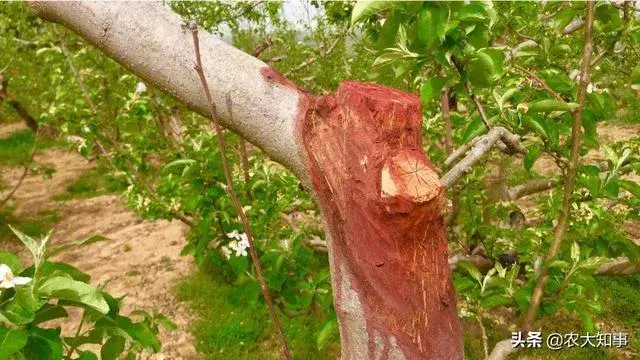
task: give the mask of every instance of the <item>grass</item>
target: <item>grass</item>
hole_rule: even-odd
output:
[[[23,129],[13,133],[7,137],[0,140],[0,165],[5,166],[15,166],[25,164],[29,158],[33,149],[34,133],[28,129]],[[40,138],[38,141],[38,150],[46,149],[56,145],[55,141],[48,139],[44,139]]]
[[[234,295],[234,285],[227,283],[219,270],[221,265],[210,264],[202,266],[176,288],[178,298],[182,301],[187,301],[198,319],[192,327],[196,348],[205,359],[280,359],[279,346],[274,334],[273,327],[264,304],[259,304],[255,309],[244,303],[235,304],[230,300]],[[281,315],[280,317],[290,348],[296,359],[339,359],[339,341],[336,336],[322,351],[316,348],[316,336],[325,320],[317,316],[309,315],[290,318]]]
[[[222,264],[209,264],[201,267],[175,288],[180,301],[187,301],[198,319],[192,327],[196,348],[205,359],[279,359],[278,347],[265,305],[260,303],[255,310],[246,304],[235,304],[230,300],[233,296],[234,286],[225,282],[221,269]],[[636,336],[640,331],[640,274],[633,277],[598,277],[597,281],[601,287],[601,301],[604,311],[596,318],[597,322],[605,324],[609,332],[614,331],[629,332],[629,346],[625,349],[640,353],[640,340]],[[292,351],[298,359],[335,359],[339,357],[339,341],[336,337],[325,350],[319,352],[315,346],[315,337],[323,320],[309,315],[290,319],[281,315],[281,320]],[[508,359],[577,360],[625,359],[619,349],[600,349],[591,347],[563,349],[559,351],[553,351],[543,346],[539,349],[526,349],[511,355]],[[465,359],[484,359],[480,329],[476,321],[463,319]],[[540,321],[538,325],[544,330],[549,329],[562,334],[572,332],[583,334],[581,321],[559,314]],[[482,321],[487,331],[490,351],[496,342],[510,337],[511,333],[503,326],[486,319]]]
[[[126,188],[126,184],[116,179],[109,175],[108,171],[97,166],[96,168],[84,173],[67,185],[64,193],[53,196],[52,199],[56,201],[67,201],[73,199],[85,199],[105,194],[123,192]]]

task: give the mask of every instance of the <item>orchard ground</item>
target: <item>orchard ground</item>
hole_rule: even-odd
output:
[[[234,287],[227,282],[215,263],[209,262],[198,268],[189,256],[180,256],[181,249],[186,243],[187,228],[178,221],[142,221],[126,208],[118,194],[126,189],[126,185],[109,178],[106,171],[73,151],[70,146],[58,140],[41,140],[34,160],[38,172],[29,174],[8,205],[0,213],[0,244],[2,248],[21,249],[6,225],[11,224],[31,235],[41,235],[53,228],[53,242],[62,243],[98,234],[108,237],[108,241],[73,249],[57,256],[57,260],[68,262],[91,275],[93,284],[105,284],[108,291],[117,296],[125,296],[125,314],[135,308],[155,309],[171,318],[178,326],[176,331],[161,331],[162,352],[149,357],[155,359],[279,359],[278,346],[264,307],[253,308],[234,298]],[[597,320],[601,331],[625,331],[631,334],[629,347],[621,350],[573,349],[556,352],[541,350],[522,352],[509,357],[523,359],[634,359],[640,352],[640,307],[640,275],[619,278],[600,277],[604,310]],[[33,142],[33,134],[18,122],[0,125],[0,159],[1,175],[0,198],[4,197],[17,181],[23,170],[21,164],[29,155]],[[310,314],[292,317],[283,316],[284,330],[298,359],[336,359],[339,355],[339,339],[334,336],[329,345],[319,352],[315,340],[321,324]],[[509,337],[517,320],[511,311],[492,310],[492,322],[484,321],[490,345]],[[464,320],[465,350],[469,359],[482,359],[481,329],[475,321]],[[638,135],[639,126],[619,124],[599,128],[603,142],[618,141]],[[582,325],[561,313],[541,323],[542,328],[560,332],[578,332]],[[80,314],[74,314],[68,323],[59,324],[67,334],[72,332]],[[640,224],[629,224],[629,231],[636,239],[640,238]],[[544,171],[546,160],[542,159],[535,165]],[[590,156],[597,160],[602,154],[595,152]],[[43,175],[54,170],[49,177]],[[89,252],[93,256],[81,256]]]

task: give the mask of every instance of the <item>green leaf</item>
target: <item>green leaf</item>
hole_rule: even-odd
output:
[[[83,239],[69,242],[62,245],[51,248],[47,253],[46,257],[48,258],[54,255],[73,247],[84,246],[82,245],[87,245],[103,241],[108,241],[109,239],[101,235],[96,235]]]
[[[546,124],[543,118],[535,116],[523,116],[522,122],[525,127],[534,130],[541,138],[545,139],[549,138],[548,134],[546,130]]]
[[[117,316],[116,319],[117,326],[124,331],[134,340],[147,349],[153,350],[155,352],[160,351],[161,345],[155,334],[144,324],[140,323],[134,323],[129,319],[125,317],[121,316]]]
[[[13,274],[19,274],[22,269],[22,265],[20,259],[15,254],[8,252],[0,251],[0,264],[4,264],[8,266],[11,270]]]
[[[546,113],[556,111],[565,111],[569,112],[574,110],[578,104],[572,103],[566,103],[566,102],[554,99],[546,99],[532,102],[528,104],[528,112],[536,113],[541,112]]]
[[[190,159],[180,159],[172,162],[164,166],[161,172],[164,174],[168,173],[168,172],[174,168],[184,167],[187,166],[192,165],[197,163],[196,160]]]
[[[125,346],[125,340],[122,336],[114,335],[109,338],[101,348],[101,360],[116,360],[124,352]]]
[[[538,147],[534,147],[530,149],[524,157],[523,162],[524,167],[526,171],[530,171],[535,162],[538,158],[540,154],[540,150]]]
[[[335,318],[330,318],[332,319],[327,320],[318,334],[316,338],[316,344],[318,350],[323,350],[327,345],[331,339],[337,335],[337,323]]]
[[[27,341],[27,335],[26,331],[19,329],[8,329],[0,327],[0,359],[5,359],[21,350],[26,345]]]
[[[468,124],[463,135],[462,142],[465,143],[480,135],[484,134],[487,131],[485,126],[481,119],[477,117]]]
[[[83,304],[103,314],[109,313],[109,307],[102,294],[99,290],[92,286],[83,282],[77,281],[67,277],[52,277],[44,282],[44,283],[38,290],[39,295],[50,298],[54,298],[78,302]]]
[[[67,317],[68,313],[64,307],[57,305],[50,304],[46,304],[36,312],[35,317],[32,324],[39,324],[39,323],[55,319]]]
[[[85,273],[71,265],[66,263],[46,261],[41,266],[40,271],[40,275],[43,278],[61,276],[70,277],[74,280],[86,283],[90,282],[90,275]]]
[[[481,22],[487,19],[488,14],[485,8],[482,4],[476,3],[470,3],[472,4],[467,4],[462,8],[458,14],[458,20],[463,21],[479,21]]]
[[[438,97],[442,89],[446,82],[446,79],[439,77],[432,77],[426,81],[422,84],[420,93],[423,104],[428,104],[433,100]]]
[[[488,308],[488,309],[500,306],[505,305],[511,302],[510,299],[502,295],[493,295],[488,297],[481,300],[481,304],[484,308]]]
[[[352,10],[351,23],[352,25],[356,23],[361,20],[368,18],[373,15],[383,11],[391,8],[395,5],[393,1],[371,1],[361,0],[357,1]]]
[[[478,269],[472,264],[467,261],[462,261],[459,263],[459,267],[463,269],[474,279],[480,284],[482,284],[482,275]]]
[[[169,330],[173,331],[177,329],[177,325],[171,320],[167,317],[163,315],[160,314],[155,316],[154,321],[159,325]]]
[[[571,266],[570,265],[568,262],[561,260],[554,260],[554,261],[550,263],[547,267],[550,269],[552,268],[567,269]]]
[[[395,11],[385,22],[381,29],[376,46],[379,49],[384,49],[392,47],[395,43],[396,35],[398,33],[399,27],[401,23],[402,17],[399,11]]]
[[[60,337],[60,329],[43,329],[36,327],[34,327],[29,330],[29,334],[27,344],[24,350],[25,357],[30,360],[60,360],[63,356],[63,346]]]
[[[447,28],[447,22],[448,14],[447,10],[427,3],[419,12],[417,20],[417,29],[418,41],[430,48],[436,41],[441,42],[445,36]]]

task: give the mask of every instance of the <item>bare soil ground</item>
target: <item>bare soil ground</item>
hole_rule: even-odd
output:
[[[41,175],[28,175],[12,200],[18,214],[36,214],[41,211],[54,208],[60,215],[60,220],[54,227],[53,243],[62,243],[76,240],[99,234],[110,240],[72,249],[56,256],[55,260],[68,262],[91,275],[93,285],[106,284],[106,289],[115,296],[125,296],[123,313],[127,314],[135,309],[156,310],[172,319],[179,328],[174,331],[162,330],[160,337],[163,347],[161,353],[149,357],[153,359],[194,359],[198,357],[189,335],[189,324],[193,321],[186,309],[175,297],[172,290],[175,284],[191,272],[194,267],[191,258],[178,255],[185,243],[185,225],[174,221],[142,221],[123,205],[123,201],[116,195],[105,195],[92,198],[59,202],[53,201],[52,197],[65,191],[66,184],[92,168],[92,164],[78,154],[58,149],[52,149],[36,156],[35,163],[53,166],[56,171],[51,179],[46,179]],[[12,188],[22,173],[21,167],[2,170],[2,180]],[[70,321],[61,324],[64,332],[71,335],[79,321],[80,313],[74,313]],[[12,124],[0,127],[0,137],[5,137],[13,131],[24,128]],[[0,192],[0,198],[8,191]]]

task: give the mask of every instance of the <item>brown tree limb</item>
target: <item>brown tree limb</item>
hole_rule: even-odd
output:
[[[15,193],[21,186],[23,182],[27,175],[32,163],[33,163],[34,157],[37,150],[38,140],[38,131],[36,128],[34,137],[34,141],[30,155],[28,160],[24,167],[24,169],[18,181],[14,186],[10,192],[0,201],[0,209],[10,200]]]
[[[562,210],[556,226],[554,230],[554,235],[550,250],[545,260],[547,264],[554,260],[558,254],[567,229],[570,216],[570,211],[577,167],[580,154],[580,141],[582,126],[582,111],[584,106],[586,95],[586,91],[588,83],[592,49],[592,28],[594,19],[595,5],[594,1],[587,3],[587,11],[585,29],[585,41],[580,80],[577,97],[578,106],[576,110],[572,112],[572,133],[571,138],[572,144],[570,157],[564,183],[565,184]],[[548,268],[545,267],[542,271],[541,275],[534,289],[530,304],[523,322],[523,329],[526,333],[532,329],[540,302],[541,302],[545,286],[549,278]]]
[[[249,243],[249,252],[256,270],[256,274],[264,297],[266,302],[280,342],[282,355],[285,359],[292,360],[283,331],[264,277],[263,271],[255,247],[252,230],[245,214],[241,203],[236,194],[226,154],[226,145],[222,133],[222,128],[218,121],[218,113],[210,91],[206,77],[203,68],[201,59],[197,26],[193,23],[189,26],[192,33],[195,53],[196,63],[195,69],[201,81],[202,87],[210,107],[210,114],[212,123],[213,123],[220,151],[228,191],[237,210]],[[227,103],[228,111],[231,117],[231,99],[227,96]]]

